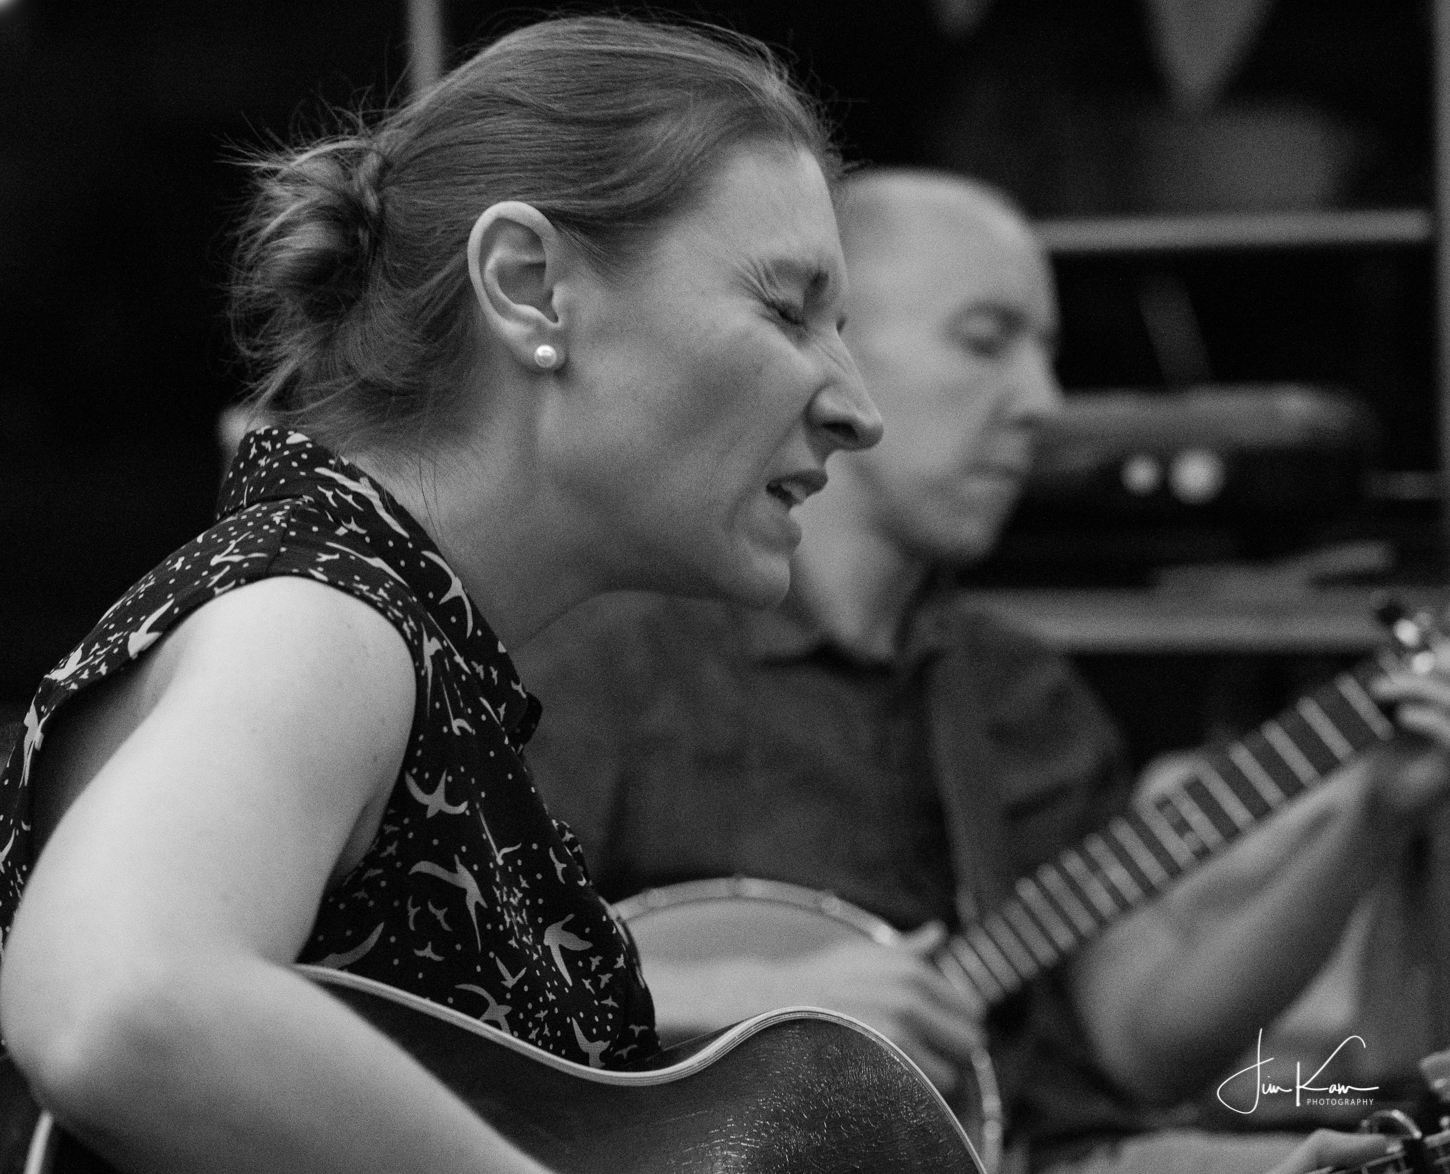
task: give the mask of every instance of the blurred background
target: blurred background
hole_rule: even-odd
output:
[[[1060,281],[1064,328],[1059,370],[1075,406],[1048,442],[1043,467],[998,556],[963,579],[1077,656],[1128,724],[1137,758],[1254,720],[1277,697],[1376,640],[1366,606],[1373,588],[1392,583],[1415,599],[1444,597],[1441,361],[1448,329],[1436,309],[1444,119],[1446,17],[1431,0],[1002,0],[756,0],[656,3],[650,9],[725,23],[781,47],[839,117],[849,160],[957,168],[1002,185],[1039,221]],[[0,719],[15,715],[43,674],[127,584],[207,522],[220,476],[217,416],[240,393],[222,315],[230,229],[246,190],[237,150],[314,125],[324,103],[379,103],[458,59],[482,40],[562,6],[510,7],[481,0],[0,0]],[[644,7],[569,3],[569,11]]]

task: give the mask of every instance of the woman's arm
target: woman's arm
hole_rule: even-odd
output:
[[[381,615],[342,593],[304,580],[269,580],[237,590],[203,607],[120,679],[108,697],[45,750],[89,777],[47,841],[22,901],[0,970],[0,1019],[13,1054],[42,1102],[66,1125],[122,1168],[140,1171],[428,1171],[537,1170],[401,1049],[287,967],[304,945],[328,881],[365,848],[402,761],[412,719],[414,674],[404,642]]]

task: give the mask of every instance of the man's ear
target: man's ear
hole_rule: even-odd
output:
[[[563,261],[564,242],[547,218],[530,204],[508,200],[488,207],[474,223],[467,244],[467,261],[473,291],[488,329],[520,364],[534,371],[561,366],[564,357],[563,330],[555,300],[555,286]],[[555,358],[546,365],[537,358],[541,346],[553,347]]]

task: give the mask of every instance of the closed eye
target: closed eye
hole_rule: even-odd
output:
[[[978,357],[990,360],[998,359],[1025,338],[1033,338],[1051,355],[1055,355],[1057,347],[1055,323],[1039,323],[1018,307],[988,304],[971,307],[957,316],[950,325],[951,336],[957,344]]]
[[[771,312],[783,321],[794,327],[803,328],[806,323],[805,311],[802,306],[779,300],[769,299],[766,303]]]
[[[962,316],[956,323],[952,332],[958,343],[974,354],[987,359],[998,357],[1006,349],[1021,331],[1022,323],[1017,315],[993,310],[979,310]]]

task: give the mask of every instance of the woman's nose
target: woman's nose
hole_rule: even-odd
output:
[[[831,439],[836,449],[859,450],[873,447],[882,438],[883,426],[881,416],[866,390],[854,363],[849,361],[841,367],[837,377],[816,393],[808,408],[808,418],[813,430],[823,433]]]

